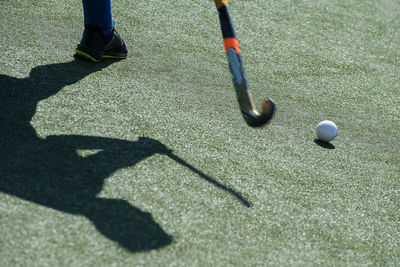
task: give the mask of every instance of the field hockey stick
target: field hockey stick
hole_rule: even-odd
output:
[[[248,125],[254,127],[259,127],[265,125],[273,116],[275,109],[275,104],[273,100],[268,98],[262,102],[262,113],[258,112],[254,104],[245,72],[238,40],[237,40],[233,25],[229,12],[227,0],[215,0],[215,4],[218,11],[220,24],[222,32],[224,46],[225,48],[235,90],[240,109],[245,120]]]

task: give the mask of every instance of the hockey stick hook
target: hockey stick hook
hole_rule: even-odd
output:
[[[250,90],[247,80],[246,74],[243,65],[241,54],[231,47],[227,52],[227,56],[230,69],[234,86],[238,101],[243,117],[248,125],[252,127],[260,127],[264,125],[269,122],[272,118],[274,114],[276,107],[275,103],[272,99],[268,98],[262,102],[261,109],[261,113],[257,111]]]

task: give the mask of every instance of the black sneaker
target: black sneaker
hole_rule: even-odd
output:
[[[75,51],[76,54],[84,58],[92,61],[99,62],[102,58],[106,58],[125,59],[127,56],[127,50],[126,46],[124,42],[118,33],[114,28],[109,36],[105,38],[103,37],[99,28],[90,26],[86,26],[81,40]]]

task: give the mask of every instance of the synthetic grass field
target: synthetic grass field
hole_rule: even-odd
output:
[[[74,0],[0,0],[0,134],[0,266],[85,266],[106,265],[183,266],[336,265],[397,266],[400,261],[400,3],[395,0],[274,1],[268,0],[230,1],[230,11],[241,46],[246,71],[257,106],[266,95],[276,100],[278,111],[270,124],[261,129],[252,129],[244,123],[236,101],[223,47],[217,14],[212,0],[136,0],[114,1],[113,11],[117,29],[129,47],[129,59],[96,64],[74,59],[73,52],[83,32],[81,3]],[[315,140],[315,125],[326,118],[338,124],[339,136],[329,145],[322,145]]]

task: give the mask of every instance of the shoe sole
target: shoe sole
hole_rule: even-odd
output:
[[[100,62],[103,58],[107,59],[125,59],[128,57],[126,56],[118,56],[106,55],[102,56],[102,58],[98,59],[93,58],[93,57],[86,53],[80,50],[77,50],[76,48],[75,53],[78,55],[88,60],[95,62]]]

